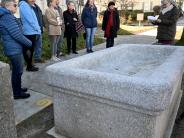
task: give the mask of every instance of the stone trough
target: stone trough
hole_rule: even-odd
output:
[[[54,64],[46,68],[47,82],[52,88],[54,96],[54,103],[55,129],[56,133],[69,138],[164,138],[169,138],[171,134],[177,112],[182,94],[181,84],[182,82],[182,76],[184,69],[184,48],[173,46],[138,45],[121,45],[66,61]]]
[[[10,70],[9,65],[4,63],[0,62],[0,138],[17,138],[16,126],[15,125],[15,118],[14,114],[13,101],[12,91],[10,81]]]

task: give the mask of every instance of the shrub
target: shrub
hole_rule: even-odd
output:
[[[47,34],[48,34],[47,31],[47,30],[43,33],[42,46],[43,44],[42,51],[42,58],[45,60],[47,60],[51,58],[51,51],[50,40]],[[77,50],[80,50],[85,48],[85,41],[82,35],[83,34],[79,34],[79,37],[77,39]],[[9,62],[8,58],[4,55],[3,50],[2,44],[0,42],[0,61],[2,61],[8,63],[9,63]],[[64,37],[64,42],[62,46],[61,45],[61,49],[62,53],[66,54],[67,53],[67,49],[66,40]],[[95,37],[94,41],[94,45],[96,45],[104,42],[105,40],[101,38],[97,38]]]

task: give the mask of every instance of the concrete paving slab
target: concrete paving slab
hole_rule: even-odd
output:
[[[20,123],[36,113],[47,107],[52,104],[52,98],[48,96],[44,95],[40,93],[35,92],[30,90],[27,91],[31,94],[31,97],[27,99],[14,100],[14,105],[15,115],[16,125]]]

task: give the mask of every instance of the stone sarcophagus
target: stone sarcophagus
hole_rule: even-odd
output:
[[[173,46],[137,45],[121,45],[90,54],[66,61],[49,66],[46,70],[47,82],[52,88],[54,96],[54,103],[55,129],[57,133],[69,138],[164,138],[169,138],[171,134],[180,101],[182,94],[181,85],[184,68],[184,48]]]

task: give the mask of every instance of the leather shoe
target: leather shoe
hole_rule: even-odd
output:
[[[39,68],[34,66],[31,67],[26,69],[27,71],[34,72],[39,70]]]
[[[14,99],[25,99],[30,97],[30,94],[28,93],[22,93],[19,95],[14,95]]]
[[[78,52],[74,51],[73,54],[78,54]]]
[[[28,88],[21,88],[22,92],[27,92],[28,90]]]
[[[90,49],[90,53],[95,52],[91,49]]]

